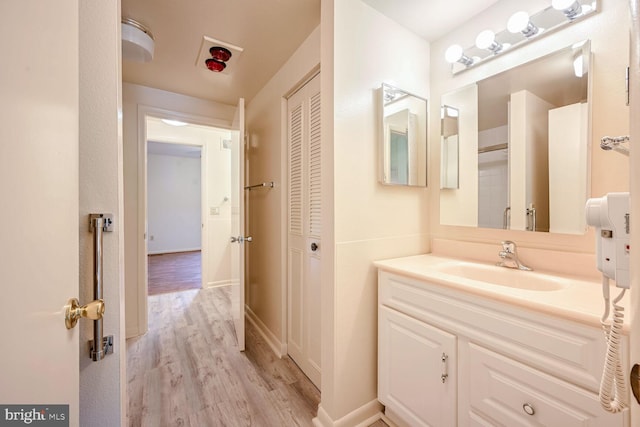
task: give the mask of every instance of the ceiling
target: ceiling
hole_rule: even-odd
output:
[[[320,0],[122,0],[122,17],[133,19],[145,25],[153,35],[155,42],[154,59],[149,63],[123,62],[123,81],[228,104],[235,105],[240,97],[250,100],[272,77],[320,22]],[[204,35],[244,49],[228,74],[213,73],[202,64],[196,64]]]
[[[228,104],[235,105],[241,96],[249,102],[279,69],[320,22],[320,0],[122,0],[122,17],[136,20],[147,26],[155,38],[155,52],[153,60],[147,63],[123,61],[123,81]],[[436,40],[498,1],[493,0],[361,0],[428,41]],[[244,49],[223,74],[210,72],[198,59],[204,35]]]
[[[438,39],[455,28],[459,26],[499,0],[361,0],[382,13],[426,40],[430,42]]]

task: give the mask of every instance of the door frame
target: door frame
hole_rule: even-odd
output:
[[[137,189],[138,193],[137,200],[137,216],[138,233],[136,237],[137,249],[137,328],[135,335],[141,335],[147,332],[148,328],[148,273],[146,268],[148,255],[147,240],[147,217],[148,213],[147,198],[147,132],[146,121],[147,117],[182,121],[192,124],[213,127],[228,130],[232,130],[231,124],[224,120],[139,104],[137,111],[137,140],[138,164]],[[206,204],[208,171],[206,165],[207,146],[203,144],[185,144],[201,146],[201,219],[202,223],[201,236],[201,254],[203,262],[201,267],[202,281],[202,287],[206,287],[207,269],[205,260],[208,253],[208,227],[206,219],[208,210]]]

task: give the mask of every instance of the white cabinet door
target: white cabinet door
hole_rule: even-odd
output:
[[[379,361],[378,398],[387,408],[387,414],[392,420],[402,422],[412,426],[456,426],[456,401],[457,367],[456,336],[383,306],[379,307]]]

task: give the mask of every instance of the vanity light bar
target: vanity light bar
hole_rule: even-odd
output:
[[[454,73],[467,69],[506,51],[518,45],[548,32],[572,23],[597,11],[597,0],[552,0],[551,5],[531,16],[526,11],[519,11],[511,15],[507,23],[507,29],[496,34],[492,30],[487,29],[479,33],[475,41],[475,45],[465,50],[458,44],[451,45],[445,52],[445,60],[451,64]]]

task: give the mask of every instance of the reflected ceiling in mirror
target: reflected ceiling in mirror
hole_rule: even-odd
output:
[[[522,11],[514,13],[505,25],[506,29],[495,33],[490,28],[479,33],[473,46],[464,49],[459,45],[451,45],[444,56],[447,61],[452,63],[452,72],[455,74],[473,67],[494,58],[503,53],[509,52],[528,42],[533,41],[573,23],[577,22],[597,12],[598,5],[596,0],[577,0],[573,1],[559,0],[553,0],[552,5],[537,13],[530,16]]]

